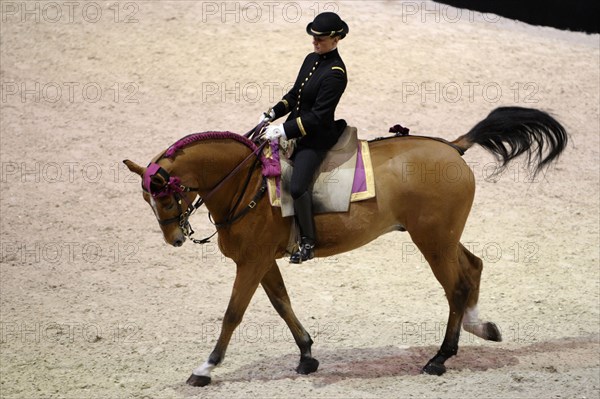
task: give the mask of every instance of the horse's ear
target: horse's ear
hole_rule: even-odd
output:
[[[127,159],[122,162],[127,166],[130,171],[139,175],[139,176],[143,176],[144,173],[146,168],[143,167],[139,165],[134,162]]]

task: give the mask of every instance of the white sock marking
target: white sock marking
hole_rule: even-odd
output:
[[[193,374],[198,376],[202,376],[209,377],[212,371],[216,366],[212,364],[207,361],[202,365],[193,370]]]
[[[479,318],[479,313],[478,308],[476,305],[475,307],[466,309],[462,322],[464,330],[473,334],[481,338],[487,339],[484,330],[484,325]]]

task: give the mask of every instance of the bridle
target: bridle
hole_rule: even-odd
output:
[[[259,164],[261,152],[269,141],[265,141],[226,175],[203,197],[198,195],[199,188],[183,185],[179,177],[171,175],[157,163],[161,158],[149,164],[142,179],[142,189],[154,198],[163,198],[171,195],[176,202],[178,215],[167,219],[162,219],[156,214],[157,221],[162,226],[178,223],[185,237],[198,244],[206,244],[218,232],[218,228],[230,225],[240,219],[256,206],[258,201],[263,197],[267,189],[266,179],[262,177],[262,183],[254,196],[243,210],[236,212],[248,188],[253,172]],[[238,173],[247,162],[253,158],[253,163],[249,170],[243,185],[232,208],[223,222],[217,223],[213,221],[209,212],[209,219],[217,229],[212,235],[203,239],[197,239],[193,237],[194,231],[189,221],[189,217],[208,200],[228,181]],[[244,136],[249,137],[256,136],[255,141],[259,138],[264,124],[261,123]],[[155,175],[160,175],[166,182],[158,188],[150,178]],[[198,198],[189,202],[184,194],[195,192]],[[182,205],[185,200],[186,206],[184,211]]]

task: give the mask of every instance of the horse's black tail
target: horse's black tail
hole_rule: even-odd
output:
[[[534,109],[518,107],[500,107],[491,112],[486,118],[474,126],[470,131],[453,142],[464,151],[477,143],[493,154],[501,164],[498,172],[502,171],[510,161],[522,154],[526,155],[528,169],[533,171],[534,175],[559,157],[566,147],[568,140],[568,134],[562,125],[555,119],[545,112]]]

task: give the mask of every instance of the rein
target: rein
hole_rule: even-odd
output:
[[[198,188],[182,185],[180,177],[172,176],[157,163],[162,157],[149,165],[142,181],[142,188],[155,198],[161,198],[167,196],[173,196],[177,204],[179,215],[168,219],[157,218],[160,225],[166,225],[178,222],[183,234],[193,242],[197,244],[206,244],[218,232],[218,228],[230,225],[240,219],[256,206],[258,202],[264,195],[267,189],[266,180],[263,176],[262,182],[257,192],[247,206],[236,214],[236,210],[239,206],[248,188],[253,173],[259,163],[260,155],[269,141],[265,141],[255,149],[231,171],[226,175],[203,197],[199,196],[195,203],[189,202],[181,193],[198,192]],[[213,222],[209,212],[209,219],[217,229],[212,235],[203,239],[197,239],[193,237],[194,231],[189,221],[189,217],[240,171],[249,160],[255,158],[233,207],[223,222]],[[264,124],[263,122],[243,136],[250,139],[254,142],[260,138]],[[166,183],[160,187],[153,187],[151,177],[156,174],[161,175]],[[184,200],[187,204],[185,211],[181,208]]]

